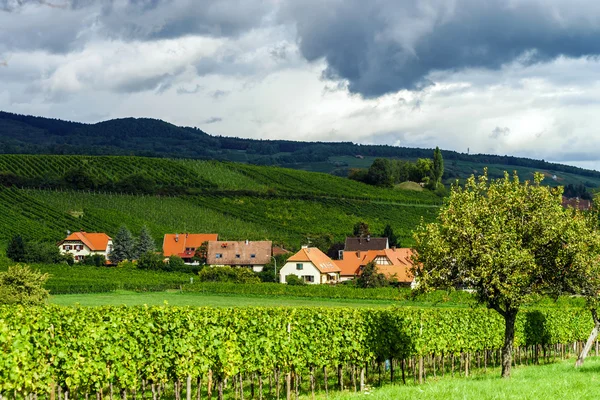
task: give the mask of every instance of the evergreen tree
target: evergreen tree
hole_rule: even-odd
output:
[[[23,262],[25,258],[25,244],[23,238],[19,235],[17,235],[12,237],[8,245],[6,252],[6,256],[13,261],[18,262]]]
[[[386,237],[388,238],[389,246],[392,247],[396,247],[398,244],[397,236],[394,233],[392,227],[388,224],[387,224],[384,229],[382,236],[382,237]]]
[[[442,154],[438,146],[434,151],[433,160],[433,169],[432,173],[434,182],[434,186],[437,186],[441,181],[444,171],[444,164]]]
[[[113,248],[110,254],[110,260],[114,263],[118,263],[124,260],[131,260],[135,259],[135,255],[134,240],[132,235],[130,231],[125,226],[121,226],[117,234],[113,240]]]
[[[370,235],[369,227],[367,223],[361,221],[355,224],[353,230],[353,235],[357,237],[365,237],[369,235]]]
[[[155,251],[155,242],[151,236],[149,231],[146,226],[143,226],[136,244],[135,252],[137,257],[136,258],[146,253]]]

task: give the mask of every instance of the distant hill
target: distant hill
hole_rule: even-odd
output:
[[[379,145],[361,145],[348,142],[309,142],[278,140],[260,140],[218,136],[211,135],[197,128],[176,126],[160,120],[144,118],[124,118],[89,124],[0,112],[0,154],[40,154],[127,155],[231,161],[261,165],[274,165],[346,176],[349,168],[368,167],[375,157],[407,159],[428,158],[432,156],[432,149],[412,148]],[[554,185],[584,185],[589,188],[600,186],[600,172],[576,167],[519,157],[491,155],[471,155],[450,151],[443,151],[446,167],[445,180],[463,179],[473,173],[480,173],[487,166],[492,177],[501,176],[504,170],[516,170],[526,179],[536,170],[545,173],[548,178],[547,182]]]

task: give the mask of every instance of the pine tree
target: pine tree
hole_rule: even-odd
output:
[[[136,258],[146,253],[155,251],[155,242],[151,236],[149,231],[146,226],[143,226],[136,244],[135,252],[137,257]]]
[[[433,160],[433,169],[432,173],[433,173],[434,186],[440,183],[444,172],[444,164],[442,155],[438,146],[434,151]]]
[[[392,227],[388,224],[387,224],[384,229],[382,236],[382,237],[386,237],[388,238],[389,246],[392,247],[396,247],[398,244],[397,236],[394,233]]]
[[[12,237],[8,245],[6,252],[6,256],[13,261],[18,262],[23,262],[25,259],[25,244],[23,238],[19,235],[17,235]]]
[[[118,232],[113,241],[113,248],[110,254],[110,260],[114,263],[118,263],[124,260],[131,260],[135,259],[134,239],[131,233],[125,226],[121,226]]]

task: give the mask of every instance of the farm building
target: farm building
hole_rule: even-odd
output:
[[[322,284],[339,282],[340,274],[340,268],[325,254],[317,248],[313,247],[303,247],[300,251],[290,257],[280,271],[280,282],[285,284],[287,275],[296,275],[308,284]]]
[[[208,242],[207,260],[207,265],[220,266],[245,267],[251,268],[256,272],[261,272],[264,266],[271,261],[272,251],[272,241],[247,241],[212,241]]]
[[[341,270],[340,275],[342,281],[353,279],[359,275],[364,267],[370,262],[374,262],[377,268],[378,272],[383,273],[388,279],[395,280],[402,284],[411,284],[415,278],[410,274],[410,269],[413,265],[412,256],[412,250],[408,248],[390,248],[392,249],[361,251],[363,252],[351,251],[345,251],[343,255],[343,259],[335,262]]]
[[[165,257],[169,257],[173,255],[176,255],[182,258],[186,263],[190,264],[194,263],[192,259],[197,251],[202,245],[205,242],[214,241],[218,240],[218,234],[212,234],[182,233],[182,234],[175,233],[177,234],[165,234],[163,241],[163,253]]]
[[[59,250],[63,254],[72,254],[76,262],[82,261],[84,257],[96,254],[101,255],[108,259],[108,257],[112,249],[112,240],[106,233],[89,233],[81,231],[69,234],[66,238],[58,243]]]

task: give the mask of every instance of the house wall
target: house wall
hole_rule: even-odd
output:
[[[108,240],[107,251],[93,251],[86,245],[80,241],[74,241],[64,242],[59,245],[59,250],[61,254],[72,254],[76,262],[80,262],[76,257],[84,257],[95,254],[99,254],[105,256],[108,260],[108,255],[112,249],[112,241]],[[84,247],[80,250],[75,250],[74,247],[75,245]],[[71,250],[65,250],[63,246],[71,246]]]
[[[325,282],[322,282],[321,276],[321,272],[310,262],[306,261],[302,262],[298,261],[289,261],[284,265],[280,271],[280,283],[286,283],[286,276],[291,275],[295,275],[300,278],[305,280],[307,284],[317,284],[326,283],[326,275],[324,275]],[[303,277],[306,277],[311,275],[312,279],[312,283]],[[300,270],[297,269],[297,264],[302,264],[302,269]]]

